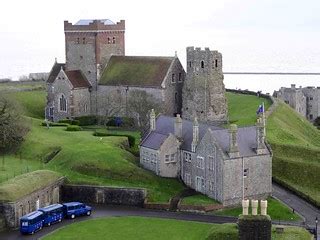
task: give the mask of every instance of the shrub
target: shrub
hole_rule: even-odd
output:
[[[129,146],[131,147],[135,146],[135,137],[131,136],[133,135],[125,134],[112,133],[104,132],[99,132],[97,131],[92,135],[100,137],[107,136],[115,136],[126,137],[128,138]]]
[[[70,124],[64,123],[60,123],[52,122],[48,122],[49,126],[52,127],[65,127],[69,125]],[[47,126],[47,123],[46,122],[42,122],[41,125],[43,126]]]
[[[75,125],[69,125],[68,127],[67,125],[66,131],[80,131],[83,129],[79,126]]]
[[[80,123],[80,121],[78,120],[67,119],[66,119],[59,120],[59,123],[64,123],[72,125],[79,125]]]
[[[77,125],[82,126],[96,125],[97,123],[97,117],[95,116],[79,116],[81,117],[76,117],[75,120],[77,120],[79,124]]]
[[[115,126],[130,127],[134,127],[135,125],[134,119],[133,118],[125,117],[109,117],[107,120],[107,121],[106,125],[109,126]]]
[[[226,223],[228,224],[221,224],[218,228],[217,226],[213,226],[209,231],[208,236],[207,234],[206,240],[237,240],[239,239],[238,234],[237,224],[230,224]]]

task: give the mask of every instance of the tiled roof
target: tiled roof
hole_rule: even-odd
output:
[[[116,85],[139,86],[156,87],[160,87],[163,81],[169,70],[171,64],[175,58],[173,57],[140,57],[132,56],[112,56],[109,61],[102,74],[98,85]]]
[[[168,135],[163,134],[156,132],[152,131],[149,136],[145,139],[142,145],[145,147],[150,148],[156,150],[160,149],[160,148],[163,143],[168,137]]]
[[[49,83],[53,83],[55,80],[61,69],[61,67],[64,71],[65,68],[65,64],[63,63],[55,63],[50,72],[49,75],[47,82]]]
[[[80,70],[73,70],[71,71],[67,71],[65,72],[67,76],[74,88],[87,88],[91,86],[89,82],[86,78],[81,72]]]
[[[175,118],[161,115],[156,119],[156,130],[148,135],[143,141],[141,145],[149,148],[158,149],[161,147],[157,146],[165,140],[159,137],[159,133],[167,137],[170,133],[174,134],[174,126]],[[254,126],[248,127],[238,128],[238,144],[240,156],[253,156],[257,154],[254,149],[256,146],[256,127]],[[220,127],[199,123],[199,143],[209,129],[211,129],[213,136],[217,141],[219,145],[223,152],[227,153],[229,149],[229,130],[220,128]],[[191,151],[191,146],[193,135],[193,125],[192,121],[187,120],[183,120],[182,125],[182,136],[183,142],[180,148],[187,151]],[[157,142],[158,137],[160,142]]]

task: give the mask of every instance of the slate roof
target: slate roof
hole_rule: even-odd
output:
[[[152,132],[142,141],[141,146],[142,146],[154,149],[159,149],[161,145],[165,140],[165,135],[167,137],[170,133],[174,134],[174,124],[175,118],[161,115],[156,119],[156,130]],[[256,146],[256,127],[254,126],[248,127],[238,128],[238,144],[240,156],[255,156],[256,154],[254,149]],[[199,123],[199,143],[210,128],[213,135],[214,136],[223,152],[227,153],[229,149],[229,129],[224,129],[219,127],[201,123]],[[182,125],[182,136],[183,142],[181,146],[181,149],[191,152],[191,146],[193,135],[193,125],[192,121],[187,120],[183,120]]]
[[[156,87],[160,87],[164,79],[168,72],[172,62],[174,61],[175,57],[154,57],[132,56],[112,56],[109,61],[102,74],[98,85],[109,85],[113,86],[118,85],[135,86]]]
[[[84,75],[82,73],[80,70],[74,70],[70,71],[65,71],[65,72],[67,76],[74,88],[89,88],[91,85]]]
[[[49,76],[47,82],[49,83],[53,83],[55,80],[61,69],[61,67],[64,71],[65,67],[65,64],[63,63],[58,63],[56,62],[53,66],[49,74]]]

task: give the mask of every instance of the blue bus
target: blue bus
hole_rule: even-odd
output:
[[[37,210],[43,212],[43,224],[47,226],[49,226],[53,223],[57,222],[61,222],[63,218],[63,205],[59,204],[53,204],[39,209]]]
[[[20,218],[20,232],[23,234],[33,234],[37,231],[43,228],[43,212],[39,211],[34,211]]]
[[[91,207],[79,202],[69,202],[67,203],[63,203],[63,207],[65,216],[70,218],[73,219],[77,216],[84,215],[90,216],[91,214],[92,209]]]

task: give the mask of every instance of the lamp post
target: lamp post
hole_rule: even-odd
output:
[[[318,231],[317,227],[318,221],[318,217],[315,218],[316,227],[315,231],[317,232],[315,232],[316,240],[317,240],[318,234],[317,235]]]

